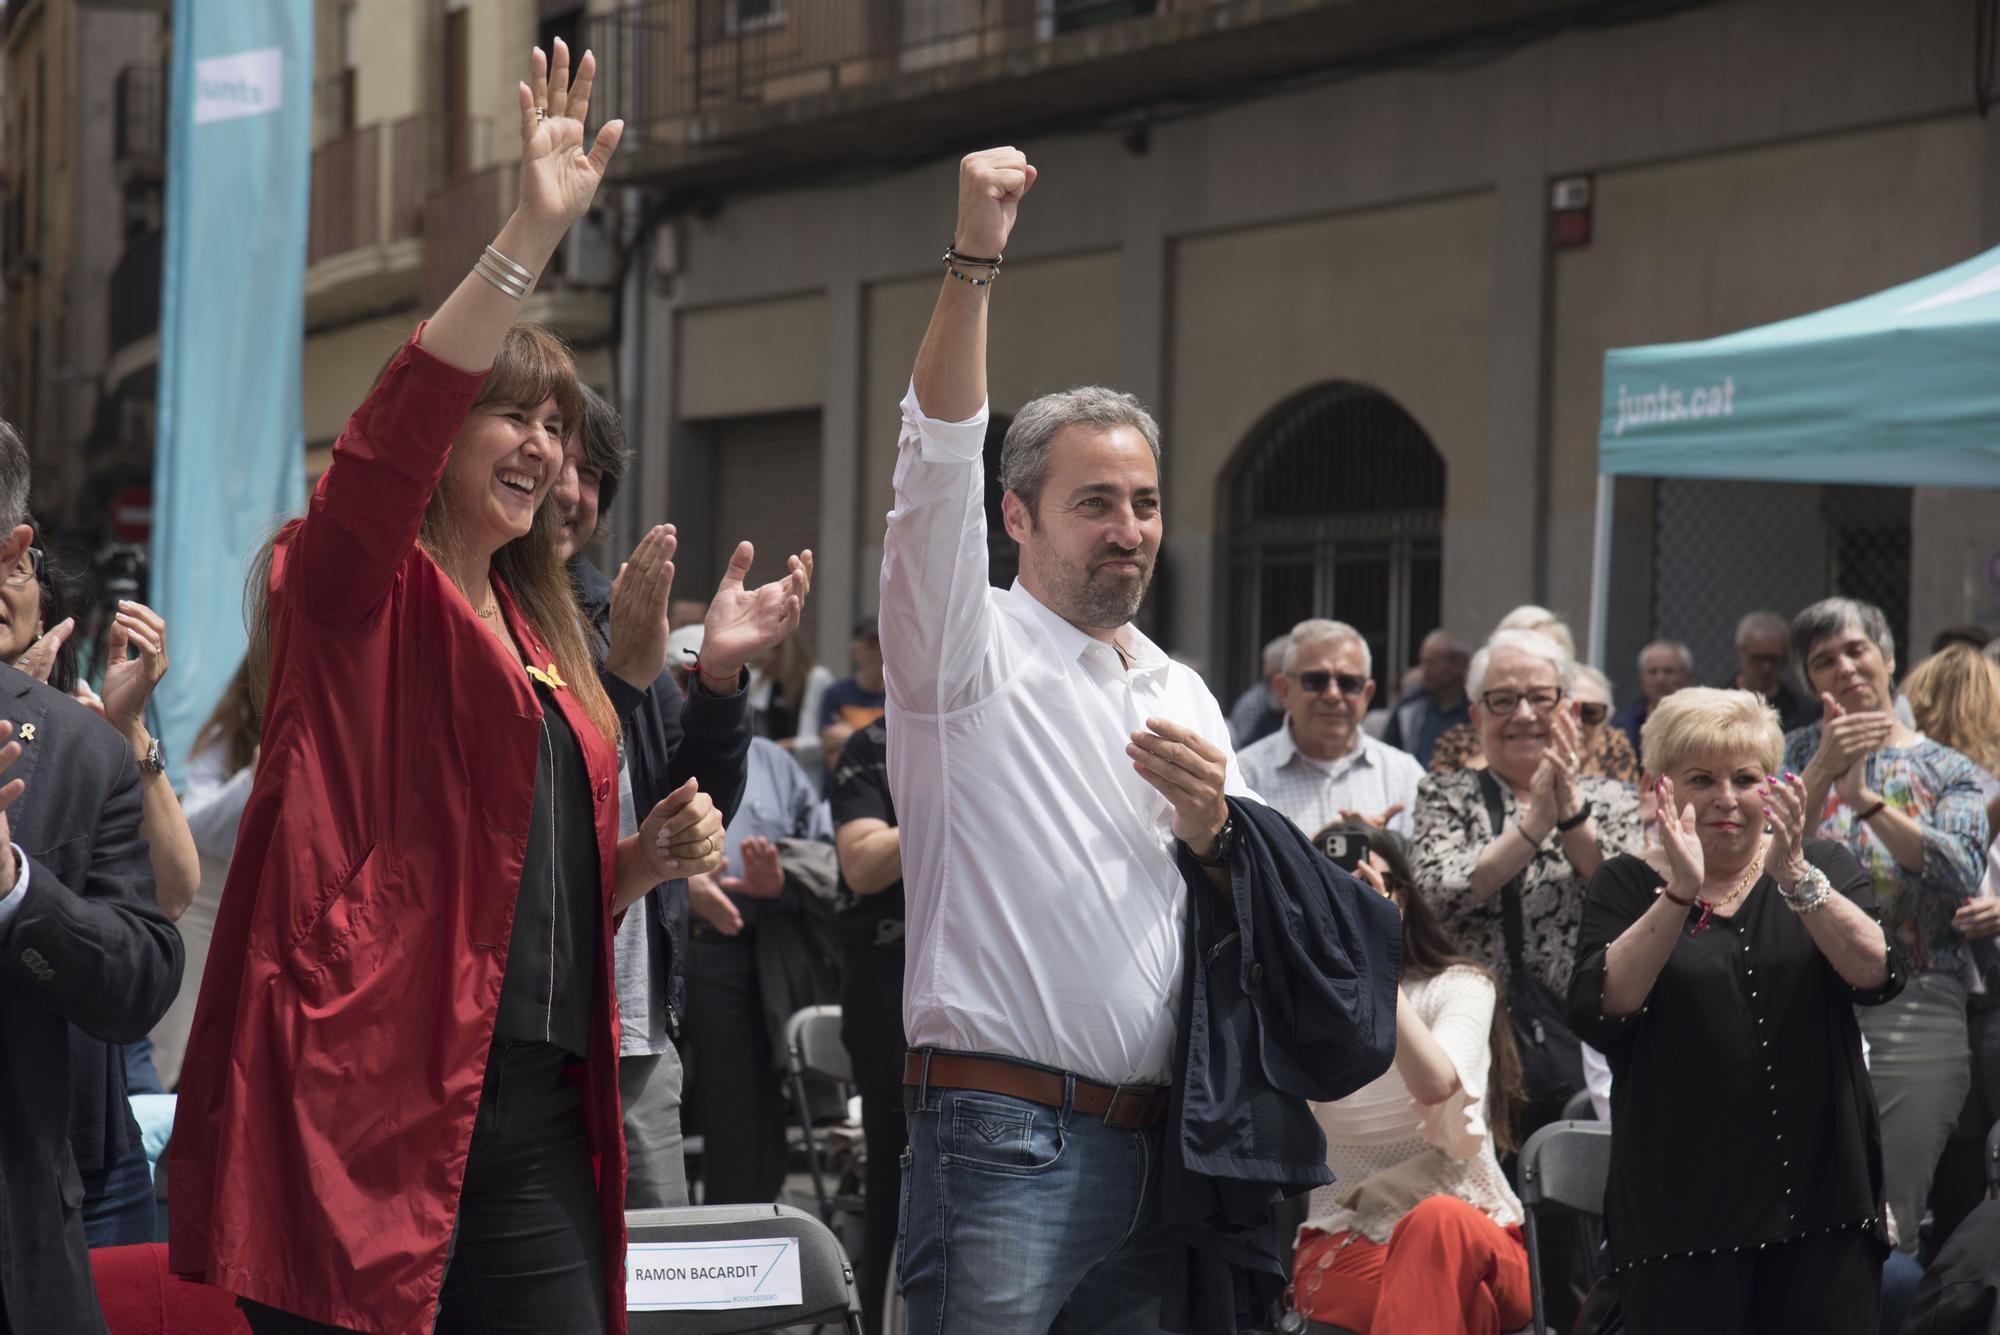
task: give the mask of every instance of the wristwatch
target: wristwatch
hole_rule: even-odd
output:
[[[147,753],[137,759],[138,768],[143,774],[154,775],[164,774],[166,767],[165,750],[159,738],[155,736],[151,738]]]
[[[1226,819],[1217,835],[1214,850],[1206,857],[1197,853],[1189,846],[1190,856],[1200,865],[1211,867],[1226,867],[1229,863],[1238,838],[1232,812]]]
[[[1566,833],[1579,827],[1592,818],[1593,808],[1591,802],[1585,801],[1581,805],[1576,813],[1570,817],[1557,823],[1555,829],[1561,833]]]

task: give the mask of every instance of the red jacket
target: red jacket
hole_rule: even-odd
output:
[[[483,380],[439,362],[410,341],[345,428],[305,517],[280,535],[270,574],[272,660],[260,764],[238,837],[187,1052],[169,1161],[172,1269],[291,1313],[379,1335],[427,1335],[432,1330],[499,998],[530,820],[541,713],[531,683],[417,541],[421,515],[444,470],[451,444]],[[580,1068],[598,1167],[611,1335],[624,1333],[624,1154],[618,1099],[612,905],[618,814],[617,757],[569,691],[556,691],[592,782],[604,901],[591,1059]],[[517,642],[540,663],[551,657],[502,587],[498,599]]]

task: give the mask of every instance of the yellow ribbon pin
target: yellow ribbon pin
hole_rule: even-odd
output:
[[[525,665],[525,670],[532,679],[551,689],[566,689],[566,684],[559,676],[557,664],[551,662],[545,671],[530,664]]]

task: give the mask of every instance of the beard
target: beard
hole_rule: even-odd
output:
[[[1039,550],[1030,558],[1039,581],[1048,594],[1052,610],[1073,624],[1095,630],[1114,630],[1130,622],[1144,599],[1153,571],[1153,558],[1142,551],[1102,551],[1090,565],[1081,567],[1064,561],[1054,553]],[[1102,563],[1112,560],[1130,560],[1137,565],[1136,573],[1129,574],[1107,570]]]

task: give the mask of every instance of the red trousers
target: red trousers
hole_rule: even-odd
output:
[[[1352,1233],[1309,1234],[1296,1250],[1293,1281],[1297,1309],[1314,1321],[1346,1327],[1365,1335],[1495,1335],[1527,1326],[1532,1318],[1528,1258],[1518,1226],[1500,1227],[1474,1206],[1452,1197],[1437,1196],[1424,1199],[1397,1224],[1386,1246]]]

